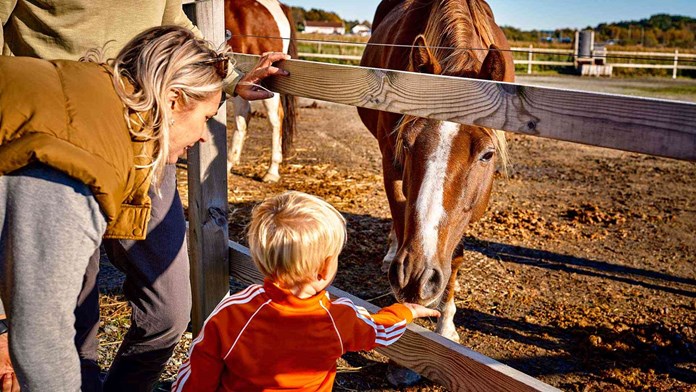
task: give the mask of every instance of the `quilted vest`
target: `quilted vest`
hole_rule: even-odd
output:
[[[108,223],[106,238],[143,239],[147,231],[151,201],[147,193],[151,182],[152,171],[146,166],[152,155],[153,142],[139,141],[132,137],[128,129],[123,105],[113,88],[110,68],[104,65],[63,60],[49,61],[32,58],[0,56],[0,176],[35,162],[39,162],[65,173],[89,186]]]

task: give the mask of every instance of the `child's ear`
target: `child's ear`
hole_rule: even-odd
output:
[[[329,271],[333,257],[329,256],[323,261],[322,265],[317,273],[317,279],[320,280],[326,280],[328,276],[329,272]]]

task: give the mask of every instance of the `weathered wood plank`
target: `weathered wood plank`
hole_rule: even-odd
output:
[[[402,365],[412,369],[431,380],[439,383],[452,391],[558,391],[558,389],[485,356],[468,349],[418,325],[410,324],[404,336],[394,345],[376,350]],[[251,259],[247,248],[230,240],[229,246],[230,272],[235,279],[249,284],[262,282],[263,276],[256,268]],[[333,296],[350,298],[354,303],[373,312],[378,311],[378,307],[332,286],[328,289]]]
[[[189,218],[189,249],[193,298],[192,321],[194,337],[198,332],[204,321],[220,300],[229,290],[229,264],[227,260],[228,225],[227,218],[228,205],[227,194],[226,149],[226,108],[223,104],[216,116],[208,122],[211,137],[207,143],[198,143],[189,151],[188,160]],[[225,39],[223,0],[208,0],[189,5],[196,8],[188,14],[195,16],[194,22],[208,40],[219,46]]]
[[[692,161],[696,160],[696,104],[684,102],[641,98],[453,77],[420,74],[398,71],[296,60],[287,60],[282,66],[291,73],[289,77],[273,78],[269,83],[272,90],[293,95],[362,107],[481,126],[508,131],[591,145]],[[241,71],[248,70],[257,60],[257,56],[236,54],[235,58]]]
[[[307,58],[317,58],[334,59],[345,60],[360,61],[362,57],[357,55],[351,55],[329,54],[302,52],[303,53],[297,53],[298,57]]]

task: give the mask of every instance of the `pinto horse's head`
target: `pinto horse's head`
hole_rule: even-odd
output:
[[[389,267],[388,274],[390,284],[398,300],[428,305],[439,299],[447,287],[452,271],[452,256],[468,224],[481,217],[488,203],[496,162],[505,151],[505,138],[496,131],[482,127],[408,116],[404,117],[397,127],[397,166],[401,167],[406,208],[403,217],[394,217],[394,225],[402,225],[397,252]],[[476,62],[476,67],[457,74],[450,72],[437,61],[426,45],[423,36],[418,36],[411,52],[409,71],[470,77],[492,80],[504,80],[506,73],[506,63],[501,52],[492,46],[483,62]]]

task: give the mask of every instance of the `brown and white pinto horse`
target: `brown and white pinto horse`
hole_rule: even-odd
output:
[[[228,42],[234,52],[248,54],[261,54],[265,52],[283,52],[297,58],[295,35],[295,24],[289,8],[275,0],[225,0],[225,26],[232,34]],[[290,96],[275,94],[273,98],[262,101],[267,112],[269,121],[272,127],[272,150],[271,163],[262,181],[275,182],[280,178],[279,166],[283,158],[283,153],[287,152],[291,144],[295,129],[295,98]],[[250,102],[235,96],[232,100],[234,107],[235,127],[231,144],[228,149],[228,172],[235,165],[239,164],[244,141],[246,136],[251,112]]]
[[[506,155],[505,139],[502,132],[480,127],[359,108],[359,113],[363,122],[378,140],[383,160],[384,183],[393,220],[388,254],[384,258],[383,270],[388,270],[389,281],[397,300],[430,305],[438,301],[442,314],[435,331],[457,342],[458,337],[453,321],[456,309],[453,298],[457,271],[463,257],[452,258],[468,225],[481,217],[488,204],[496,162],[504,163]],[[501,30],[495,23],[491,8],[482,0],[383,0],[376,11],[370,43],[404,46],[368,45],[362,57],[362,66],[503,81],[514,81],[514,66],[510,52],[495,50],[510,48]]]

